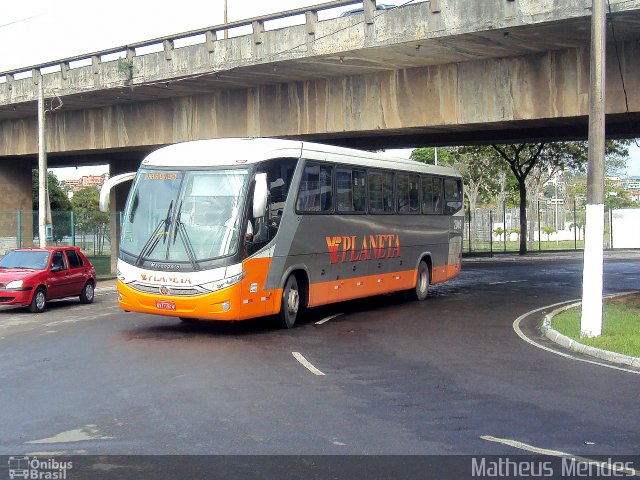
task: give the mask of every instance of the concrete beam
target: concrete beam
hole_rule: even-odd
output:
[[[96,82],[86,73],[94,67],[81,67],[45,75],[45,87],[61,96],[82,95],[81,109],[90,106],[93,91],[96,104],[119,103],[118,95],[111,95],[114,86],[145,88],[145,84],[182,78],[180,89],[174,87],[175,97],[191,94],[188,81],[183,80],[186,75],[200,76],[194,83],[194,90],[202,89],[203,75],[217,71],[236,72],[242,76],[243,85],[250,83],[254,86],[291,80],[310,80],[318,77],[354,75],[369,72],[528,54],[588,45],[590,0],[535,0],[524,2],[501,0],[470,2],[466,0],[433,0],[377,13],[373,9],[374,0],[365,0],[366,22],[376,22],[362,29],[357,18],[344,17],[313,23],[314,15],[306,15],[318,10],[317,6],[299,11],[312,23],[267,31],[259,26],[265,22],[263,18],[252,19],[254,34],[222,41],[221,48],[214,50],[212,36],[208,35],[205,43],[179,49],[170,54],[174,61],[168,63],[166,51],[135,57],[135,48],[153,41],[127,47],[127,59],[134,64],[135,78],[129,79],[118,70],[116,60],[100,64],[100,81]],[[640,0],[610,0],[618,40],[636,40],[640,37],[637,27],[640,15]],[[32,81],[18,80],[12,93],[4,83],[0,83],[0,105],[23,104],[36,101],[37,90]],[[277,65],[278,75],[265,76],[264,69]],[[307,44],[311,30],[316,35],[311,48],[299,48]],[[58,63],[44,64],[36,68],[68,63],[71,59],[61,59]],[[247,44],[252,41],[261,47],[247,51]],[[171,42],[174,38],[159,39],[156,43]],[[227,87],[213,82],[210,89]],[[341,57],[352,61],[339,63],[335,60]],[[144,92],[146,96],[154,94],[151,88]],[[106,51],[92,54],[100,58]],[[198,33],[212,32],[216,29],[206,29]]]
[[[437,129],[443,133],[464,129],[467,124],[477,126],[499,124],[507,128],[509,122],[561,120],[569,123],[588,114],[589,55],[587,48],[580,48],[513,57],[374,73],[370,74],[264,86],[257,88],[215,91],[207,94],[145,102],[136,102],[82,111],[58,112],[50,117],[48,143],[51,152],[58,153],[143,148],[197,139],[237,136],[331,136],[375,132],[427,129]],[[37,151],[35,118],[0,122],[0,155],[34,155]],[[619,45],[630,111],[640,113],[640,61],[640,46],[636,41]],[[615,53],[611,47],[607,70],[607,114],[624,114],[626,110]]]

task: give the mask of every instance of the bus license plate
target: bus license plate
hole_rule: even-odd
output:
[[[157,300],[156,303],[156,307],[157,309],[168,310],[176,310],[176,305],[175,303],[171,301]]]

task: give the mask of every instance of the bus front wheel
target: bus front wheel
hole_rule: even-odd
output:
[[[411,289],[406,292],[409,299],[414,300],[421,301],[426,299],[428,295],[430,275],[429,274],[429,269],[427,264],[425,261],[421,261],[418,266],[416,283],[415,287]]]
[[[301,303],[300,292],[296,276],[292,274],[288,277],[283,289],[280,313],[281,324],[283,328],[292,328],[296,321],[298,314],[301,310]]]

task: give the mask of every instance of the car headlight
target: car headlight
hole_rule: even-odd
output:
[[[6,287],[8,289],[15,289],[22,288],[23,284],[23,280],[15,280],[17,281],[12,281],[7,284]]]
[[[241,272],[240,274],[229,277],[216,281],[203,284],[200,286],[204,289],[213,292],[231,286],[241,281],[244,277],[246,272]]]

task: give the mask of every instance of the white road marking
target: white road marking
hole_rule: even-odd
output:
[[[303,366],[316,375],[320,376],[324,376],[325,374],[309,362],[303,355],[298,352],[292,352],[292,354],[297,361],[303,365]]]
[[[97,440],[104,440],[111,439],[114,437],[100,436],[99,431],[96,427],[96,425],[87,425],[85,427],[62,432],[52,437],[25,442],[28,444],[50,444],[74,442]]]
[[[494,285],[512,283],[518,283],[528,281],[526,280],[513,280],[509,281],[503,281],[493,282],[487,283],[490,285]]]
[[[615,473],[624,473],[625,475],[638,476],[640,472],[632,468],[622,467],[617,464],[613,464],[609,462],[600,461],[556,450],[540,448],[525,443],[510,439],[501,438],[490,436],[480,436],[481,439],[510,446],[514,448],[538,454],[569,459],[580,463],[584,463],[600,467]]]
[[[516,334],[523,340],[533,346],[554,354],[576,361],[600,366],[633,374],[640,375],[640,371],[633,370],[603,363],[597,361],[580,358],[567,353],[550,348],[540,344],[532,340],[523,333],[519,326],[523,319],[533,314],[545,310],[549,310],[561,305],[568,304],[573,302],[577,302],[580,300],[573,300],[565,302],[561,302],[543,307],[527,312],[516,319],[512,326]]]
[[[317,325],[321,325],[339,316],[343,315],[343,313],[339,313],[325,318],[317,322],[314,323]]]

